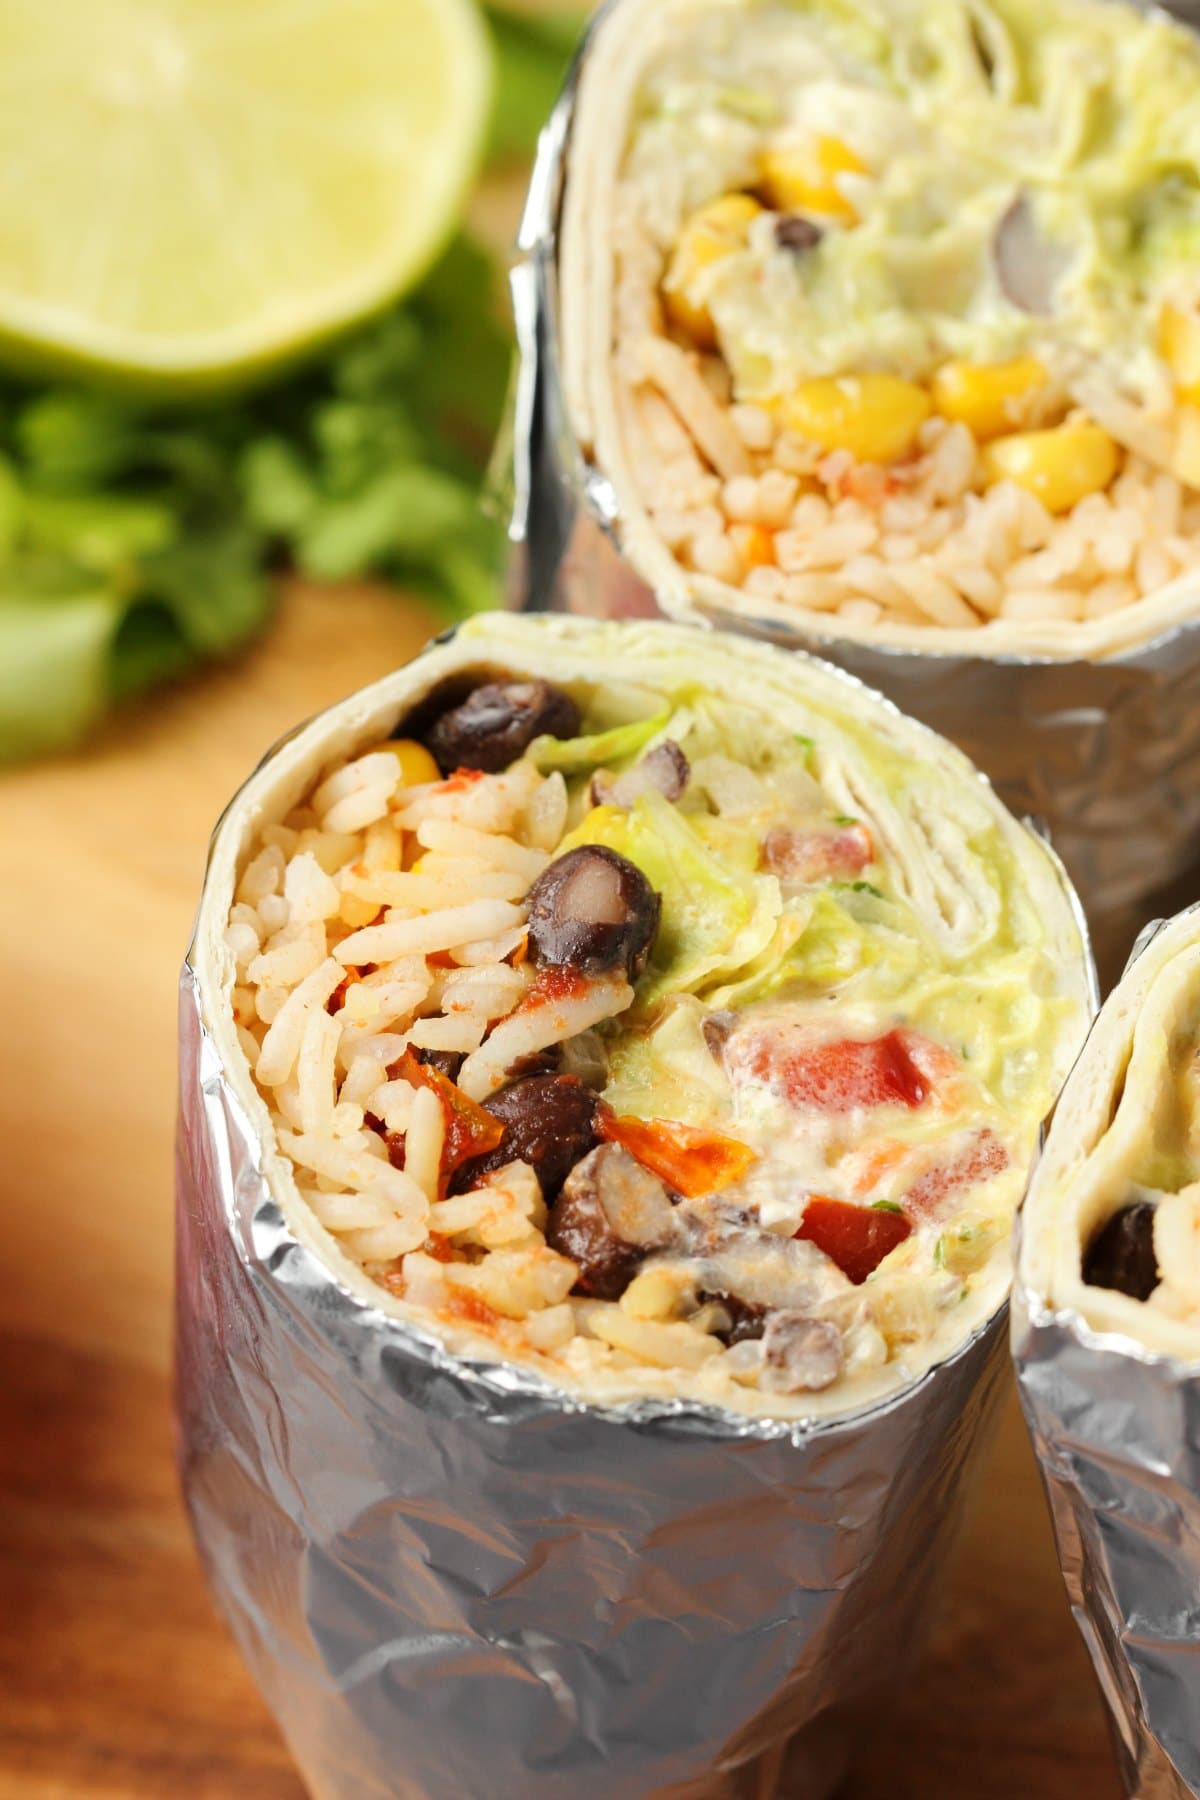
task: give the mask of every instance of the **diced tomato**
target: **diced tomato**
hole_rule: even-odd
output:
[[[496,1149],[504,1136],[505,1124],[476,1103],[436,1068],[420,1062],[412,1050],[407,1049],[393,1072],[412,1086],[424,1086],[437,1094],[442,1103],[444,1120],[444,1137],[441,1157],[440,1184],[444,1190],[452,1174],[463,1162]],[[389,1132],[386,1137],[390,1160],[398,1167],[403,1167],[403,1137]]]
[[[919,1176],[904,1196],[905,1208],[919,1218],[928,1221],[936,1219],[943,1203],[952,1196],[1000,1173],[1010,1165],[1008,1150],[990,1129],[982,1129],[967,1147],[949,1161],[933,1166]]]
[[[886,1256],[910,1235],[913,1226],[902,1213],[858,1205],[815,1194],[808,1201],[796,1238],[811,1241],[830,1258],[855,1285],[861,1285]]]
[[[680,1122],[614,1114],[606,1107],[598,1109],[597,1132],[605,1140],[623,1145],[637,1160],[662,1178],[672,1190],[690,1199],[716,1191],[738,1179],[757,1158],[757,1152],[743,1142],[716,1131],[689,1126]]]
[[[894,1030],[879,1038],[828,1040],[766,1035],[746,1049],[745,1066],[755,1078],[778,1085],[791,1106],[835,1114],[887,1105],[920,1106],[932,1092],[931,1083],[913,1055],[925,1046],[914,1034]]]
[[[806,884],[835,879],[849,879],[859,874],[874,861],[874,848],[868,828],[857,822],[844,827],[818,826],[800,831],[778,825],[769,831],[762,847],[762,864],[786,883]]]

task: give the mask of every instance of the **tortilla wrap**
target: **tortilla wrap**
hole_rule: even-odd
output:
[[[1109,996],[1062,1094],[1022,1214],[1021,1283],[1042,1307],[1078,1316],[1096,1332],[1121,1334],[1152,1354],[1188,1362],[1200,1361],[1200,1303],[1184,1225],[1193,1205],[1195,1143],[1191,1135],[1190,1089],[1200,1036],[1200,914],[1193,908],[1160,929]],[[1152,1232],[1161,1284],[1145,1299],[1083,1279],[1087,1250],[1116,1213],[1139,1201],[1157,1210],[1170,1200],[1175,1228]]]

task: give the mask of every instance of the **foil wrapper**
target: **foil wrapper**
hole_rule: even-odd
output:
[[[911,1387],[869,1411],[805,1426],[680,1402],[589,1406],[522,1368],[456,1358],[433,1333],[382,1313],[348,1288],[292,1231],[264,1173],[264,1152],[206,1024],[206,1001],[189,958],[181,980],[177,1219],[176,1385],[182,1482],[197,1544],[214,1594],[315,1796],[426,1800],[606,1800],[614,1794],[738,1800],[784,1793],[820,1800],[842,1780],[857,1734],[877,1721],[920,1639],[947,1551],[1007,1381],[1005,1309]]]
[[[1102,1688],[1124,1785],[1132,1800],[1185,1800],[1200,1794],[1200,1602],[1200,1368],[1152,1353],[1130,1337],[1094,1331],[1076,1312],[1052,1308],[1017,1277],[1012,1302],[1012,1347],[1021,1402],[1043,1478],[1070,1605]],[[1134,962],[1162,927],[1157,921],[1141,934],[1130,957]]]
[[[1120,655],[1098,661],[958,655],[869,646],[753,614],[749,605],[735,614],[717,609],[695,610],[691,621],[757,636],[834,661],[960,746],[989,777],[1013,812],[1042,818],[1093,918],[1132,905],[1193,864],[1200,827],[1200,616]],[[575,94],[591,41],[620,0],[610,0],[597,14],[541,141],[521,228],[512,291],[521,361],[515,403],[510,535],[516,547],[509,598],[516,607],[618,617],[655,613],[655,595],[621,555],[621,505],[613,484],[588,459],[573,432],[563,394],[558,327],[558,226],[568,169]],[[1189,5],[1170,9],[1190,25],[1199,17]]]

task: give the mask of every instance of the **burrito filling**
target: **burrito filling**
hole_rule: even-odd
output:
[[[1200,1328],[1200,1021],[1191,1015],[1177,1038],[1155,1038],[1137,1047],[1142,1082],[1151,1073],[1157,1089],[1153,1133],[1142,1143],[1131,1167],[1108,1185],[1107,1199],[1114,1209],[1091,1232],[1082,1251],[1082,1279],[1087,1286],[1108,1289],[1149,1305],[1171,1318]]]
[[[774,717],[679,676],[648,687],[517,679],[484,669],[446,683],[398,721],[397,734],[323,770],[299,806],[264,829],[240,879],[226,932],[238,1036],[304,1200],[353,1263],[407,1308],[487,1340],[493,1352],[586,1380],[590,1371],[656,1370],[692,1391],[804,1396],[926,1355],[974,1293],[1003,1294],[1011,1219],[1080,1001],[1031,901],[1002,815],[964,771],[957,784],[848,716],[811,707],[811,734],[783,730]],[[954,885],[964,858],[985,872],[977,894]]]
[[[817,0],[812,6],[703,0],[659,31],[639,84],[614,202],[613,368],[623,449],[655,533],[680,566],[758,599],[863,626],[1097,620],[1154,593],[1200,562],[1200,45],[1166,17],[1094,0]]]

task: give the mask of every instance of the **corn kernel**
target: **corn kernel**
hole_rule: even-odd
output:
[[[889,464],[909,450],[933,408],[928,393],[915,383],[888,374],[868,374],[855,377],[819,378],[804,382],[776,405],[785,428],[827,450],[846,450],[863,463]]]
[[[1048,429],[1001,437],[984,449],[984,468],[989,483],[1008,479],[1034,494],[1051,513],[1066,513],[1089,494],[1106,489],[1116,473],[1120,457],[1115,443],[1100,427],[1085,418]]]
[[[756,567],[773,565],[775,561],[774,540],[772,534],[761,526],[741,524],[730,527],[729,535],[741,561],[744,572]]]
[[[1179,409],[1173,461],[1173,467],[1179,479],[1190,487],[1200,490],[1200,406],[1186,405]]]
[[[858,219],[857,211],[838,186],[837,177],[846,173],[863,173],[867,167],[850,147],[834,136],[823,134],[808,143],[792,142],[765,149],[759,159],[760,184],[768,204],[776,210],[812,213],[853,223]]]
[[[417,741],[405,739],[394,739],[372,746],[373,753],[388,753],[395,756],[400,766],[400,781],[403,788],[439,781],[442,775],[430,752]]]
[[[932,380],[934,406],[943,417],[966,426],[978,442],[1009,433],[1033,423],[1036,404],[1050,381],[1046,369],[1034,356],[1024,356],[1002,364],[977,365],[955,360],[942,365]]]
[[[731,193],[712,201],[692,215],[684,225],[663,283],[663,304],[671,324],[700,347],[711,348],[715,342],[713,322],[706,306],[688,293],[699,275],[744,245],[749,226],[762,210],[758,202],[747,194]]]
[[[1200,403],[1200,316],[1168,304],[1163,308],[1159,326],[1159,349],[1173,375],[1177,391],[1182,400]]]

